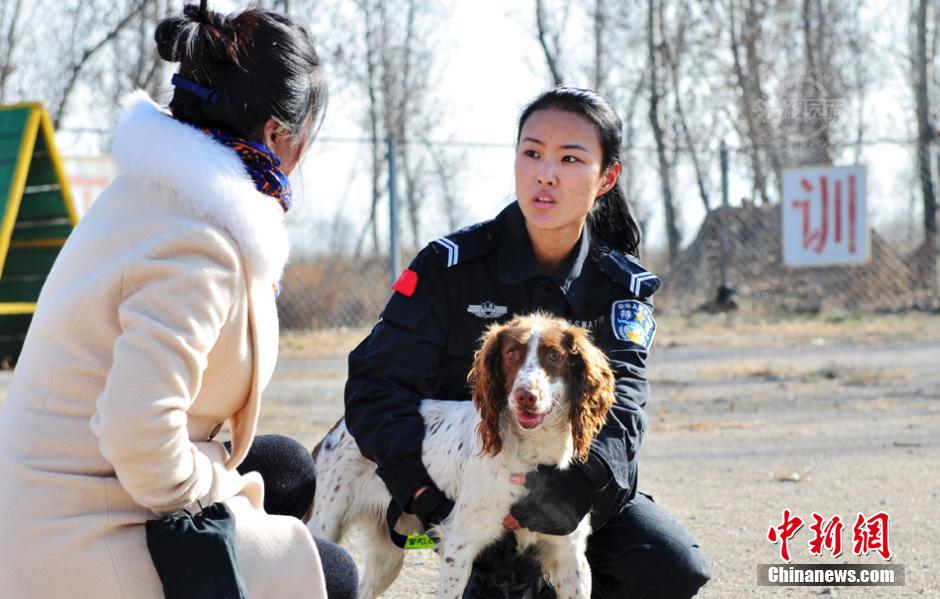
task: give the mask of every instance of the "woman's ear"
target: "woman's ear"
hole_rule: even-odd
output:
[[[472,386],[472,400],[481,417],[478,429],[482,444],[481,454],[496,455],[502,448],[503,441],[499,429],[499,418],[505,403],[505,384],[502,366],[501,347],[501,333],[506,329],[505,325],[494,325],[489,328],[484,335],[481,347],[475,354],[473,366],[469,375]]]
[[[263,145],[269,149],[273,149],[277,140],[277,131],[280,127],[279,121],[272,117],[265,122],[263,129],[262,138]]]
[[[605,194],[613,188],[620,176],[622,168],[620,162],[615,162],[605,170],[601,177],[601,184],[596,195],[598,197]]]
[[[571,419],[574,451],[579,460],[583,462],[587,460],[591,442],[605,424],[608,412],[614,401],[614,377],[607,358],[596,346],[592,344],[582,330],[577,329],[569,332],[570,347],[569,354],[572,376],[572,394]]]
[[[263,145],[270,150],[278,157],[281,162],[281,170],[289,176],[300,162],[300,148],[295,145],[291,136],[287,129],[276,118],[270,117],[263,127],[262,138]]]

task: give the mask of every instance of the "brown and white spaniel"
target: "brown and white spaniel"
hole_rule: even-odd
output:
[[[605,355],[591,343],[586,331],[557,318],[536,313],[488,328],[470,374],[473,403],[424,399],[419,406],[426,425],[422,457],[428,472],[441,490],[456,503],[454,509],[435,531],[440,541],[441,572],[438,597],[460,598],[467,583],[475,556],[504,533],[503,519],[525,492],[518,475],[548,464],[565,469],[576,459],[586,460],[590,443],[604,423],[614,396],[614,378]],[[391,498],[384,484],[375,474],[375,464],[362,456],[342,420],[314,450],[317,488],[307,527],[316,535],[337,542],[355,528],[361,532],[357,553],[364,557],[359,597],[376,598],[396,579],[403,562],[403,551],[392,543],[384,517]],[[520,550],[532,545],[559,598],[589,599],[591,592],[591,576],[584,552],[590,529],[588,516],[571,535],[553,536],[520,529],[515,532]],[[407,513],[400,518],[395,529],[407,533],[420,533],[420,522]]]

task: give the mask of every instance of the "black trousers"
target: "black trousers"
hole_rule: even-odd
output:
[[[618,598],[679,599],[693,596],[710,579],[710,573],[699,546],[689,533],[654,502],[651,496],[638,492],[622,511],[593,532],[588,541],[587,558],[592,570],[592,598]]]
[[[313,501],[316,485],[312,458],[309,450],[300,443],[287,437],[278,435],[262,435],[256,437],[243,463],[237,468],[240,473],[255,471],[260,473],[265,484],[264,508],[267,513],[302,518]],[[326,540],[314,537],[323,567],[328,599],[355,599],[358,595],[358,576],[355,564],[349,554],[339,546]]]

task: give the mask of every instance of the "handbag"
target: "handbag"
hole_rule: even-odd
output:
[[[235,548],[235,517],[227,506],[220,501],[204,508],[200,504],[201,512],[193,514],[185,510],[157,519],[148,520],[145,524],[148,550],[161,582],[167,599],[248,599],[244,584],[240,575]]]

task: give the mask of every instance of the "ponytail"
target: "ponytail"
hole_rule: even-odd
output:
[[[613,249],[626,253],[638,258],[641,235],[639,227],[631,211],[622,189],[619,179],[616,184],[606,193],[596,199],[593,207],[587,215],[587,223],[592,233],[599,237],[602,242]]]

